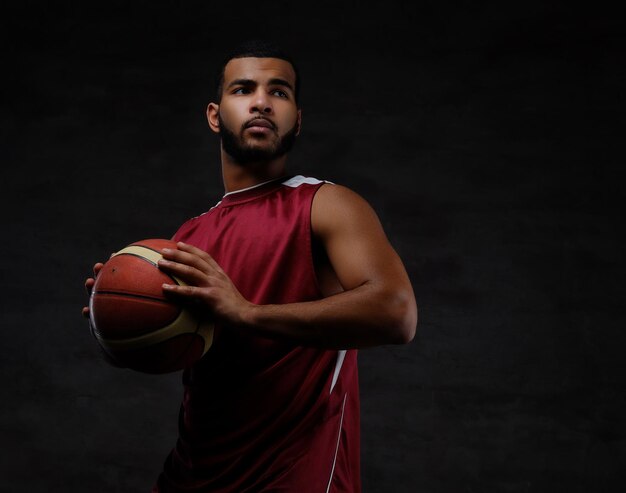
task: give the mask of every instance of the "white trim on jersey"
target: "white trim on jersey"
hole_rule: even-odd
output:
[[[243,192],[257,188],[267,184],[275,180],[276,179],[272,179],[249,187],[229,192],[226,192],[223,197]]]
[[[309,177],[305,177],[301,175],[297,175],[287,180],[281,184],[294,188],[299,186],[304,183],[314,185],[322,183],[322,181],[315,178]],[[330,183],[329,181],[325,183]]]
[[[333,182],[326,180],[319,180],[315,178],[302,176],[303,175],[297,175],[281,183],[292,188],[296,188],[304,183],[313,185],[321,183],[325,183],[334,184]],[[200,214],[194,218],[202,216],[207,213],[219,206],[224,198],[231,195],[250,190],[260,187],[275,180],[269,180],[262,183],[257,184],[246,188],[225,193],[220,201],[208,210]]]
[[[338,352],[336,364],[330,389],[331,393],[338,379],[340,371],[341,370],[346,353],[346,350],[340,350]]]
[[[275,180],[268,180],[268,181],[258,184],[246,188],[225,193],[220,201],[218,202],[207,211],[206,211],[198,216],[196,217],[199,217],[207,213],[216,208],[220,205],[224,198],[230,195],[233,195],[242,192],[254,189],[262,186]]]
[[[338,432],[336,448],[332,466],[328,483],[326,493],[329,493],[332,482],[332,480],[336,463],[337,456],[340,442],[342,426],[343,422],[345,407],[347,397],[347,393],[346,393],[343,400],[342,409]]]

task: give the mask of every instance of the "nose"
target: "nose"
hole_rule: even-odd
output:
[[[257,90],[254,94],[250,107],[250,113],[272,114],[273,109],[271,103],[271,99],[269,98],[267,93],[263,90]]]

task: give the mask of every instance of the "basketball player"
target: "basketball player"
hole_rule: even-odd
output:
[[[294,62],[285,54],[271,45],[252,43],[228,56],[222,69],[216,101],[207,106],[208,127],[220,136],[222,172],[226,194],[216,206],[183,224],[174,236],[179,248],[164,250],[160,268],[184,280],[189,286],[163,285],[166,293],[190,301],[217,321],[213,346],[200,362],[183,372],[184,393],[179,422],[179,437],[154,487],[153,493],[188,492],[252,493],[265,492],[360,492],[359,393],[357,374],[357,348],[411,342],[417,325],[417,310],[412,287],[402,262],[390,244],[374,211],[364,199],[346,187],[309,177],[288,175],[286,157],[301,129],[301,111],[298,104],[299,77]],[[89,292],[95,279],[89,278],[86,285]],[[103,264],[95,264],[96,275]]]

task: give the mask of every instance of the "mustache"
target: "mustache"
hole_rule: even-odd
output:
[[[265,117],[260,116],[256,116],[256,117],[251,118],[242,125],[242,129],[244,129],[250,126],[251,126],[252,122],[256,121],[261,120],[268,122],[271,126],[271,127],[275,132],[277,129],[275,123],[271,120]]]

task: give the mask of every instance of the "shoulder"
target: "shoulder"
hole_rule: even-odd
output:
[[[208,210],[186,220],[181,224],[174,235],[174,238],[178,240],[189,235],[196,230],[206,228],[209,221],[214,212],[221,202],[219,202]]]
[[[379,223],[378,218],[374,210],[367,200],[358,193],[345,186],[328,182],[320,186],[313,200],[311,214],[312,225],[314,232],[322,235],[338,228],[345,228],[350,229],[359,228],[365,225],[370,226],[374,223]]]
[[[330,182],[323,182],[316,194],[316,200],[320,202],[330,203],[345,202],[365,202],[364,198],[356,192],[346,186]]]

